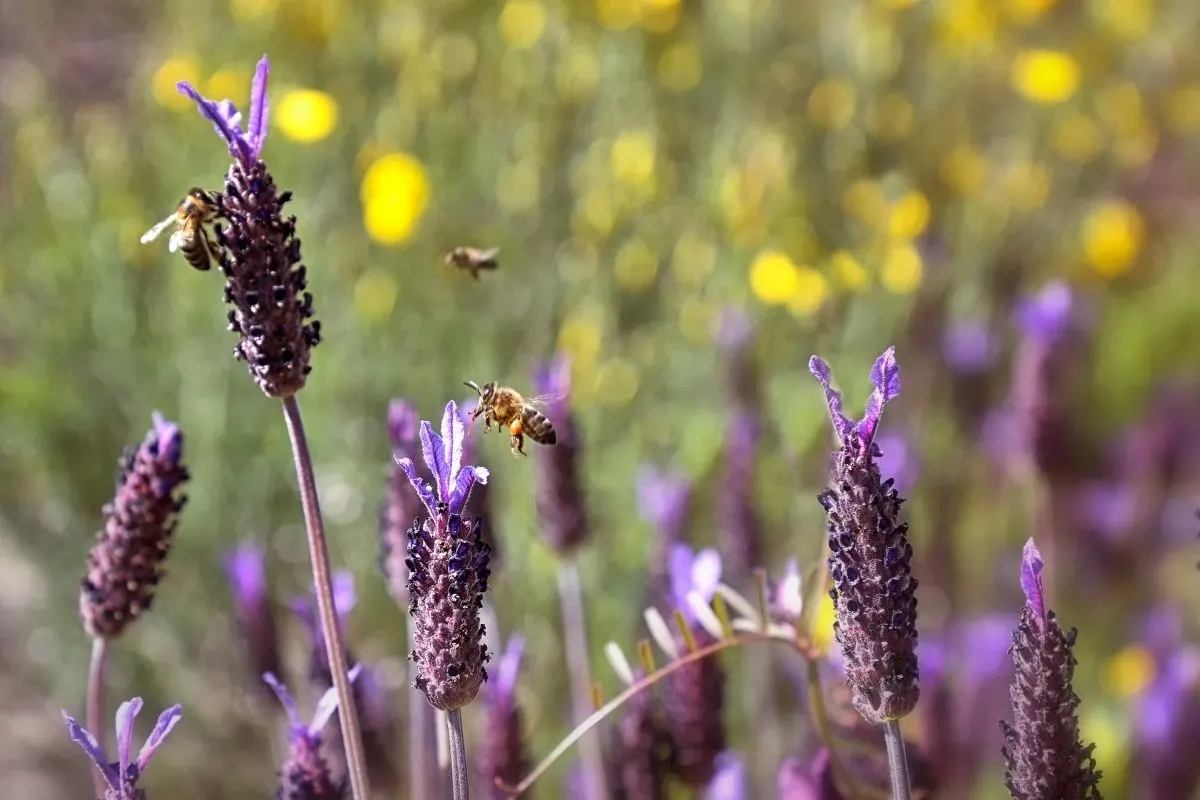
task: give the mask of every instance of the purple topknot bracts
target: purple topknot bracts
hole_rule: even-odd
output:
[[[147,796],[144,790],[138,788],[137,783],[158,748],[182,716],[181,705],[176,705],[162,711],[154,728],[135,758],[131,755],[135,720],[144,703],[139,696],[121,704],[116,714],[116,730],[118,746],[118,760],[111,763],[93,735],[63,710],[62,715],[72,739],[86,752],[100,772],[108,786],[103,800],[146,800]]]
[[[436,489],[417,476],[413,461],[402,458],[396,463],[409,479],[426,508],[429,517],[413,524],[408,533],[407,557],[409,610],[414,622],[414,648],[410,657],[418,667],[414,686],[424,692],[431,705],[442,710],[456,710],[471,702],[488,676],[483,665],[491,658],[482,640],[484,629],[478,617],[490,574],[489,561],[490,548],[482,541],[479,518],[466,519],[461,516],[475,482],[486,483],[488,470],[460,464],[465,430],[456,402],[450,401],[444,409],[441,437],[427,421],[420,424],[423,456],[434,478]]]
[[[287,715],[289,724],[289,754],[279,773],[279,783],[274,800],[342,800],[348,796],[344,779],[336,778],[321,753],[322,736],[321,732],[337,710],[338,698],[334,689],[329,689],[319,700],[311,723],[306,725],[301,719],[295,702],[287,688],[271,673],[265,673],[263,679],[277,695]],[[349,680],[353,683],[359,675],[360,667],[356,666],[349,671]]]
[[[223,561],[234,602],[235,621],[253,674],[259,676],[266,672],[279,673],[281,664],[274,612],[271,601],[266,570],[266,551],[263,546],[245,542],[226,554]],[[254,685],[265,687],[259,679]]]
[[[1011,645],[1014,673],[1010,691],[1014,722],[1000,722],[1005,741],[1002,751],[1006,764],[1006,786],[1014,800],[1041,800],[1045,798],[1061,798],[1065,800],[1099,800],[1098,782],[1101,777],[1092,754],[1094,745],[1083,745],[1080,739],[1077,712],[1080,700],[1071,687],[1076,662],[1072,653],[1077,631],[1063,632],[1054,613],[1046,605],[1042,580],[1043,561],[1036,545],[1031,538],[1024,547],[1019,579],[1026,599]]]
[[[537,474],[535,500],[542,537],[562,556],[583,544],[588,534],[588,518],[581,472],[582,451],[580,434],[571,407],[571,364],[564,358],[560,357],[535,371],[533,378],[536,393],[553,397],[546,403],[546,413],[555,427],[557,438],[556,446],[541,449],[535,461]]]
[[[114,499],[104,507],[105,527],[97,536],[98,541],[89,554],[80,597],[80,611],[85,629],[91,636],[110,638],[117,636],[139,615],[150,608],[156,588],[163,574],[162,564],[169,551],[178,516],[186,502],[187,496],[177,491],[190,477],[182,461],[183,436],[177,425],[166,420],[156,412],[153,416],[153,428],[138,448],[126,450],[119,463],[119,473]]]
[[[892,479],[882,480],[875,459],[882,454],[873,440],[885,405],[900,394],[900,375],[893,348],[888,348],[876,361],[871,371],[872,392],[862,421],[855,422],[843,415],[841,394],[832,388],[832,374],[826,362],[814,356],[808,366],[823,387],[830,416],[841,447],[836,456],[830,488],[818,497],[827,514],[831,594],[836,608],[835,635],[839,643],[856,709],[867,721],[877,724],[903,717],[913,710],[919,698],[915,592],[917,584],[911,573],[912,549],[907,536],[907,524],[898,521],[901,502]]]
[[[295,236],[295,217],[283,218],[282,207],[292,197],[290,192],[279,193],[264,162],[259,157],[267,133],[269,61],[265,55],[257,66],[252,92],[249,127],[244,133],[239,126],[241,116],[231,101],[214,102],[203,97],[185,80],[176,85],[179,91],[197,103],[201,114],[213,123],[219,135],[227,142],[234,161],[227,174],[224,193],[218,194],[218,216],[228,221],[228,228],[214,227],[219,256],[225,279],[225,302],[230,305],[228,328],[242,338],[234,349],[235,358],[245,361],[258,386],[270,397],[288,397],[303,389],[310,371],[310,350],[320,342],[320,322],[310,321],[314,314],[311,294],[307,292],[306,269],[300,265],[300,241]]]
[[[522,728],[522,715],[515,696],[516,681],[524,650],[525,638],[519,634],[511,637],[498,661],[494,677],[484,694],[486,709],[482,740],[483,744],[478,756],[477,765],[482,796],[500,799],[510,796],[495,785],[498,778],[509,785],[517,785],[530,768]]]

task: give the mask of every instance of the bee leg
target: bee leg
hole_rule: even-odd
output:
[[[514,457],[520,458],[519,457],[527,455],[523,449],[523,444],[524,438],[522,434],[518,434],[510,436],[510,446]]]

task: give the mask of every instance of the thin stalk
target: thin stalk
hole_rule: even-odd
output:
[[[447,713],[447,728],[449,736],[451,777],[454,800],[469,800],[470,795],[465,740],[462,728],[461,710],[455,709]]]
[[[320,622],[333,681],[338,699],[338,710],[353,800],[369,800],[369,786],[356,705],[351,691],[345,647],[334,605],[329,552],[317,492],[311,456],[299,406],[294,395],[283,398],[283,407],[293,453],[306,527]]]
[[[572,699],[573,723],[578,724],[587,719],[594,711],[589,661],[586,622],[581,585],[575,560],[568,558],[561,561],[557,574],[565,640],[565,646]],[[585,796],[590,800],[603,800],[607,795],[602,757],[597,737],[592,736],[581,740],[580,753],[585,778]]]
[[[898,720],[888,720],[884,725],[884,730],[892,788],[892,794],[893,800],[911,800],[911,783],[905,750],[905,745]]]
[[[86,709],[87,728],[96,739],[100,749],[104,750],[107,726],[104,721],[107,662],[107,639],[98,635],[93,639],[87,686]],[[104,798],[109,785],[98,768],[93,768],[92,773],[97,798]]]

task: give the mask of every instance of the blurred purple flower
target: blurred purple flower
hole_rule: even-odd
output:
[[[233,598],[235,619],[252,672],[256,676],[280,670],[280,658],[274,612],[271,601],[266,570],[265,547],[255,543],[243,543],[224,555],[223,562]],[[253,685],[266,688],[260,680],[255,680]]]
[[[329,765],[321,754],[322,737],[321,732],[337,710],[338,699],[335,689],[331,688],[318,701],[311,723],[305,724],[300,717],[294,700],[284,685],[271,673],[266,673],[262,678],[273,690],[283,706],[289,722],[289,754],[279,773],[279,785],[276,796],[280,800],[316,800],[321,797],[339,800],[346,795],[345,781],[335,777]],[[348,673],[349,681],[355,682],[361,669],[357,665]]]
[[[688,620],[694,622],[695,614],[687,598],[694,591],[705,604],[711,602],[721,578],[722,564],[720,555],[715,549],[709,548],[696,552],[687,544],[675,544],[669,552],[672,596],[675,606],[682,611]]]
[[[132,755],[132,744],[136,717],[143,706],[141,697],[136,697],[121,704],[116,713],[116,732],[118,747],[118,760],[111,763],[94,736],[63,710],[61,713],[70,736],[87,754],[103,776],[109,788],[106,792],[104,800],[145,800],[145,792],[137,787],[137,783],[158,748],[182,716],[181,705],[174,705],[161,713],[154,728],[135,758]]]
[[[757,412],[749,410],[733,411],[728,417],[725,435],[723,472],[718,501],[721,518],[719,529],[721,545],[729,571],[740,579],[748,579],[753,569],[763,565],[763,550],[762,535],[755,496],[755,473],[758,444],[761,432],[761,423]]]
[[[513,635],[509,640],[500,658],[493,678],[485,689],[484,698],[486,709],[482,737],[483,745],[477,758],[478,770],[482,783],[482,794],[486,797],[502,798],[509,796],[496,786],[497,778],[512,786],[518,784],[529,768],[522,728],[522,715],[515,696],[516,683],[526,641],[522,635]]]
[[[1141,620],[1138,628],[1140,641],[1154,661],[1154,677],[1134,700],[1135,730],[1135,757],[1137,765],[1138,796],[1153,800],[1168,800],[1175,797],[1191,797],[1200,783],[1200,765],[1193,755],[1200,744],[1200,647],[1183,642],[1182,617],[1175,608],[1160,607]]]
[[[979,319],[961,319],[950,322],[944,334],[943,345],[943,356],[951,369],[959,374],[972,375],[983,373],[993,365],[998,351],[996,338],[988,323]]]
[[[541,535],[560,556],[572,553],[586,541],[590,529],[583,477],[583,440],[572,408],[571,363],[565,356],[559,356],[533,370],[533,382],[536,392],[546,397],[544,410],[558,433],[556,446],[542,449],[535,460],[535,502]]]
[[[691,496],[691,482],[681,474],[661,472],[652,467],[643,467],[638,473],[636,481],[638,507],[642,518],[655,527],[663,541],[676,542],[681,538],[686,524]]]
[[[799,569],[797,560],[793,558],[788,561],[784,574],[772,587],[770,605],[772,615],[781,621],[793,625],[798,625],[804,608],[803,579]]]
[[[1108,542],[1115,543],[1134,533],[1133,529],[1139,513],[1139,497],[1134,487],[1115,481],[1092,481],[1079,490],[1081,521],[1088,530],[1092,531]]]
[[[231,156],[240,160],[248,170],[257,162],[268,132],[269,105],[267,101],[267,88],[269,72],[269,60],[265,54],[257,65],[252,86],[249,126],[245,132],[240,128],[241,116],[233,102],[227,99],[217,102],[206,99],[187,81],[177,82],[177,90],[197,103],[199,112],[211,122],[219,135],[227,142]]]
[[[1024,335],[1047,346],[1055,344],[1068,332],[1077,309],[1077,301],[1071,287],[1064,281],[1059,280],[1048,283],[1036,294],[1026,298],[1019,302],[1014,312],[1014,322]]]
[[[709,783],[704,795],[704,800],[747,800],[749,796],[747,768],[743,760],[733,752],[727,751],[717,757],[716,773]]]
[[[920,466],[915,448],[906,437],[895,433],[878,435],[875,440],[880,452],[875,458],[875,462],[879,469],[881,476],[885,479],[892,478],[897,491],[902,495],[908,494],[917,482]]]

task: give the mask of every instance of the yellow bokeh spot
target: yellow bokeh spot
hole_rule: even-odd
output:
[[[614,261],[614,277],[618,286],[629,291],[644,291],[652,286],[657,275],[659,260],[657,253],[642,239],[634,238],[627,242],[618,252]]]
[[[408,153],[394,152],[380,157],[367,170],[362,182],[361,195],[364,205],[364,223],[369,235],[378,242],[388,245],[399,245],[411,236],[426,209],[429,197],[429,183],[423,164]]]
[[[852,121],[855,111],[857,99],[854,87],[844,81],[826,80],[814,87],[808,98],[808,113],[815,123],[831,130],[842,130]]]
[[[1098,112],[1101,117],[1111,129],[1119,133],[1132,133],[1146,125],[1144,104],[1140,90],[1132,81],[1122,81],[1105,86],[1097,92],[1095,101]]]
[[[1082,741],[1093,743],[1097,772],[1103,774],[1105,784],[1112,780],[1112,785],[1124,785],[1129,768],[1130,751],[1129,746],[1132,740],[1127,719],[1119,718],[1115,710],[1094,704],[1086,704],[1080,713],[1079,736]]]
[[[765,251],[757,255],[750,267],[750,287],[757,299],[764,303],[772,305],[782,305],[790,301],[796,294],[800,285],[799,270],[788,256],[778,251]]]
[[[680,0],[640,0],[641,27],[650,33],[661,34],[669,33],[676,27],[681,17],[682,4]]]
[[[812,629],[810,635],[812,645],[821,653],[826,653],[834,638],[834,624],[836,620],[836,608],[832,599],[827,592],[822,592],[812,621]]]
[[[590,315],[578,315],[567,320],[560,331],[558,339],[558,347],[570,360],[572,364],[581,365],[592,364],[598,356],[603,342],[603,330]]]
[[[880,272],[880,280],[885,289],[895,294],[911,294],[921,285],[924,269],[923,259],[917,249],[910,244],[899,244],[889,247],[885,254]]]
[[[504,209],[511,212],[526,212],[536,207],[540,199],[541,185],[537,162],[531,159],[503,167],[499,172],[496,183],[497,200]]]
[[[508,0],[501,12],[499,22],[501,36],[508,45],[516,49],[528,49],[537,44],[542,37],[546,26],[546,9],[539,0]]]
[[[646,131],[624,132],[616,138],[611,147],[610,154],[610,164],[613,176],[619,183],[636,188],[644,188],[654,180],[656,147],[653,135]]]
[[[1045,203],[1049,195],[1051,184],[1051,175],[1044,166],[1031,162],[1019,162],[1010,167],[1005,175],[1004,186],[1007,197],[1015,210],[1026,213],[1040,209]]]
[[[1088,116],[1080,114],[1069,117],[1061,122],[1056,129],[1054,137],[1055,148],[1067,160],[1080,164],[1087,163],[1098,154],[1103,144],[1103,138],[1099,125]]]
[[[669,92],[680,93],[690,91],[699,85],[703,72],[702,59],[699,49],[694,43],[685,41],[673,43],[665,49],[659,58],[657,66],[657,75],[660,85]]]
[[[1081,70],[1077,61],[1068,54],[1059,51],[1033,50],[1019,54],[1013,63],[1011,78],[1014,88],[1028,99],[1041,104],[1057,104],[1069,99],[1078,90],[1081,79]]]
[[[595,53],[588,47],[581,45],[573,45],[567,51],[556,72],[556,85],[559,93],[565,100],[580,101],[590,96],[595,90],[599,82],[599,66]]]
[[[949,51],[961,57],[978,58],[988,55],[994,49],[998,19],[997,3],[993,0],[956,0],[943,6],[939,11],[944,15],[939,24],[940,39]]]
[[[298,89],[284,93],[280,99],[272,119],[284,136],[299,143],[309,144],[324,140],[335,129],[339,116],[339,108],[337,102],[327,93],[313,89]]]
[[[888,203],[886,194],[882,186],[876,181],[868,179],[859,179],[850,185],[845,191],[842,198],[842,209],[848,214],[871,226],[875,226],[883,221],[888,212]]]
[[[1094,208],[1084,220],[1081,233],[1081,241],[1085,257],[1094,271],[1105,277],[1112,277],[1123,273],[1130,268],[1143,246],[1145,235],[1145,227],[1141,216],[1135,208],[1123,201],[1110,201]]]
[[[1113,146],[1113,153],[1117,162],[1123,167],[1130,168],[1136,168],[1146,165],[1153,157],[1156,151],[1158,143],[1158,133],[1148,122],[1134,130],[1128,131],[1118,136]]]
[[[1057,0],[1005,0],[1004,5],[1007,15],[1014,21],[1020,24],[1028,24],[1040,18],[1044,13],[1052,8],[1057,4]]]
[[[593,237],[601,239],[607,238],[611,233],[614,227],[616,219],[616,210],[613,197],[611,192],[602,188],[594,188],[588,191],[577,206],[575,213],[575,223],[580,229],[576,233],[589,234]]]
[[[1166,99],[1165,108],[1166,121],[1173,133],[1182,136],[1187,136],[1200,133],[1200,84],[1191,84],[1173,90]]]
[[[204,94],[209,98],[218,100],[227,98],[233,100],[238,105],[244,104],[250,93],[250,79],[248,74],[242,70],[232,67],[224,67],[215,72],[207,81],[204,88]]]
[[[845,288],[852,291],[862,290],[870,285],[871,279],[870,274],[852,254],[844,250],[836,252],[830,256],[829,265],[838,283]]]
[[[796,269],[796,290],[787,303],[789,311],[798,316],[808,316],[818,311],[831,293],[828,279],[818,270],[805,266],[801,266]]]
[[[1130,646],[1121,650],[1108,659],[1103,669],[1103,682],[1107,691],[1123,699],[1129,699],[1141,693],[1155,677],[1156,667],[1153,657],[1149,651],[1139,646]]]
[[[599,22],[605,27],[611,30],[625,30],[637,24],[641,18],[641,10],[640,0],[595,0],[596,15]]]
[[[266,18],[274,14],[280,4],[280,0],[230,0],[229,4],[232,17],[239,22],[249,22]]]
[[[354,308],[359,317],[369,323],[376,323],[387,319],[394,310],[398,295],[398,285],[395,277],[388,273],[378,270],[372,270],[363,274],[356,283],[354,289]]]
[[[980,191],[987,181],[989,170],[988,162],[982,153],[970,145],[958,145],[944,159],[940,167],[940,176],[948,186],[960,195],[970,196]]]
[[[919,0],[880,0],[881,4],[883,7],[894,11],[901,10],[914,6]]]
[[[635,397],[639,388],[640,376],[637,366],[625,359],[614,358],[600,365],[596,372],[594,381],[596,397],[601,404],[611,407],[622,407],[628,405]]]
[[[1130,41],[1142,40],[1150,32],[1155,13],[1154,0],[1096,0],[1088,4],[1093,17],[1100,26],[1117,37]]]
[[[167,59],[157,70],[152,78],[152,93],[156,102],[165,107],[175,109],[195,108],[194,102],[189,98],[178,91],[176,85],[178,81],[186,80],[194,86],[200,83],[198,66],[194,60],[181,56],[175,56]]]
[[[679,312],[679,325],[681,333],[692,344],[698,346],[705,346],[711,344],[713,326],[716,315],[716,309],[709,303],[697,297],[688,297],[681,305]]]
[[[930,205],[925,195],[917,191],[911,191],[902,197],[892,208],[888,224],[889,233],[894,238],[902,240],[909,240],[917,238],[925,231],[930,219]]]

